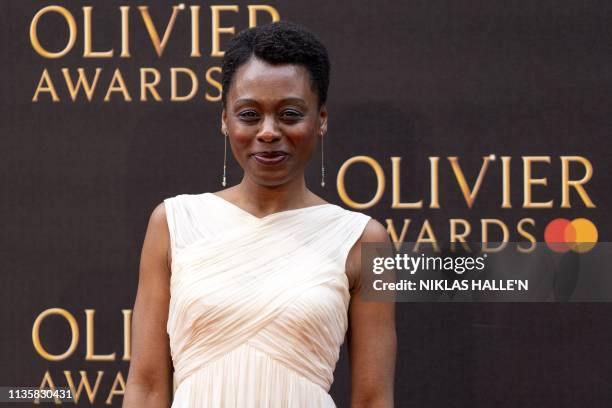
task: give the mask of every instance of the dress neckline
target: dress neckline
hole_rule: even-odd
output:
[[[258,221],[262,221],[274,216],[291,213],[296,213],[301,211],[312,210],[329,206],[336,206],[330,203],[326,203],[309,206],[298,208],[279,211],[268,214],[262,217],[258,217],[239,206],[223,198],[216,194],[208,192],[210,193],[204,193],[215,198],[226,205],[251,218]]]

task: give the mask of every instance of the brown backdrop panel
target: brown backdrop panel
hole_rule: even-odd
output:
[[[5,170],[0,173],[3,263],[3,281],[0,385],[39,385],[47,369],[57,386],[65,386],[64,369],[78,381],[79,370],[85,370],[93,384],[98,370],[104,371],[95,405],[103,406],[118,372],[127,377],[128,362],[123,361],[123,310],[133,307],[140,251],[149,213],[161,200],[172,195],[219,190],[224,138],[220,134],[220,104],[204,101],[204,91],[214,95],[217,89],[204,82],[204,71],[222,62],[210,56],[210,2],[185,3],[202,6],[202,58],[189,58],[189,19],[179,18],[162,58],[156,56],[135,8],[142,3],[123,1],[54,2],[74,14],[78,28],[76,47],[66,57],[46,60],[33,51],[27,34],[31,20],[49,2],[12,0],[2,2],[0,159]],[[610,163],[612,42],[609,2],[526,1],[479,1],[307,1],[265,2],[278,10],[282,19],[298,22],[315,31],[328,47],[333,65],[329,98],[330,126],[325,148],[330,181],[348,158],[363,154],[374,157],[386,171],[387,184],[383,200],[365,212],[380,220],[393,219],[399,228],[406,217],[418,226],[427,218],[444,241],[449,218],[467,218],[477,230],[481,218],[500,218],[513,229],[520,218],[535,218],[534,234],[539,238],[549,219],[587,217],[597,225],[601,241],[610,240]],[[398,351],[396,386],[397,407],[518,407],[608,407],[611,403],[610,304],[399,304],[397,309]],[[33,322],[40,313],[56,306],[70,311],[79,325],[80,339],[75,353],[64,361],[46,362],[34,349],[31,338]],[[470,181],[477,175],[483,156],[491,154],[512,156],[512,209],[500,208],[501,166],[492,166],[474,206],[468,209],[451,175],[446,156],[458,156]],[[391,210],[391,156],[402,156],[402,190],[406,200],[429,198],[429,156],[441,156],[441,210]],[[561,155],[584,156],[593,164],[594,174],[586,189],[598,208],[588,208],[574,195],[571,209],[559,208]],[[131,58],[83,59],[82,5],[92,6],[96,50],[120,49],[120,5],[131,5]],[[119,68],[135,101],[139,96],[139,68],[152,66],[160,71],[163,102],[124,102],[118,93],[106,104],[102,100],[114,69]],[[538,167],[538,177],[549,177],[549,186],[537,190],[537,200],[555,199],[552,210],[523,209],[521,155],[551,156],[551,164]],[[101,84],[92,101],[70,101],[61,72],[61,68],[102,68]],[[195,99],[181,103],[168,101],[171,67],[187,67],[196,71],[201,82]],[[65,321],[53,316],[40,329],[45,348],[58,354],[67,349],[71,336]],[[364,201],[374,193],[375,180],[365,166],[355,166],[345,179],[352,198]],[[65,23],[56,14],[41,22],[40,35],[48,49],[61,49],[67,38]],[[114,362],[85,361],[86,309],[95,309],[95,349],[97,354],[117,353]],[[349,382],[347,357],[343,351],[331,393],[340,408],[348,405]],[[31,100],[45,68],[56,84],[61,102],[51,102],[47,92],[35,103]],[[318,186],[318,164],[315,159],[306,176],[314,190],[330,201],[343,205],[332,181],[324,190]],[[223,3],[240,5],[240,12],[224,14],[223,26],[248,27],[247,2]],[[155,22],[166,23],[171,3],[146,1]],[[240,171],[233,159],[229,164],[231,184],[239,181]],[[230,36],[222,35],[222,50]],[[120,407],[120,396],[112,404]]]

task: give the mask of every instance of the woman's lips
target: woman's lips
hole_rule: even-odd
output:
[[[279,164],[284,161],[289,157],[288,153],[281,151],[272,151],[268,152],[260,152],[252,154],[252,157],[259,163],[266,165],[275,165]]]

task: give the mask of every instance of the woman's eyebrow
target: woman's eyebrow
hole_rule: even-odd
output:
[[[240,98],[235,101],[236,104],[245,103],[257,103],[257,101],[253,99],[249,98]]]
[[[301,98],[297,97],[287,97],[280,100],[279,99],[279,103],[285,103],[289,102],[296,103],[306,106],[306,102]],[[251,98],[240,98],[235,101],[235,104],[251,103],[255,103],[256,104],[260,102],[256,100]]]
[[[296,97],[286,97],[288,98],[284,98],[280,101],[283,103],[290,102],[306,105],[306,103],[302,98]]]

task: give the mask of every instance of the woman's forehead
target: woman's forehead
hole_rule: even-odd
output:
[[[230,91],[228,95],[230,99],[246,98],[251,99],[282,99],[287,97],[288,95],[301,97],[307,102],[317,97],[311,87],[309,74],[306,68],[298,64],[283,64],[273,65],[256,58],[252,58],[239,68],[236,72],[233,79]]]

